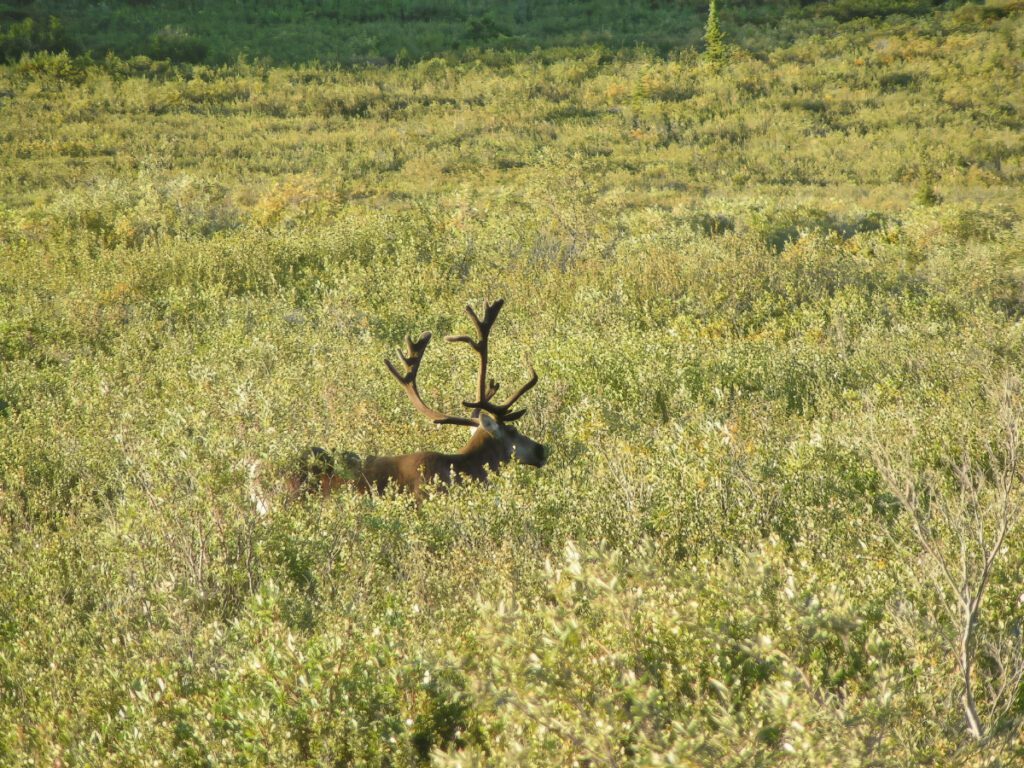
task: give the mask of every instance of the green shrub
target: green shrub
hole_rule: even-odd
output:
[[[477,11],[440,2],[374,6],[237,4],[203,8],[208,63],[35,52],[0,70],[0,627],[0,764],[22,765],[260,764],[274,765],[571,764],[957,765],[1019,762],[1022,528],[1008,526],[971,639],[979,653],[967,678],[956,667],[956,592],[935,567],[978,552],[968,523],[988,520],[1011,452],[994,438],[990,386],[1024,366],[1019,102],[1010,16],[971,26],[955,9],[844,23],[787,5],[720,7],[731,40],[754,45],[718,73],[696,54],[702,25],[692,6],[643,3],[633,18],[602,3],[527,4],[488,13],[516,38],[494,53],[450,50]],[[539,374],[521,429],[554,449],[545,468],[520,467],[422,499],[348,493],[288,501],[277,481],[310,444],[367,455],[461,448],[466,430],[434,426],[417,414],[382,364],[406,334],[435,333],[419,382],[428,402],[453,410],[475,390],[476,359],[442,338],[468,328],[462,306],[505,296],[489,373],[511,391],[531,364]],[[284,67],[227,54],[270,29],[284,59],[330,39],[325,62]],[[109,26],[127,57],[130,35],[192,22],[157,2]],[[97,24],[126,10],[111,3],[76,5],[75,35],[101,40]],[[442,57],[399,66],[365,62],[366,55],[400,49]],[[971,737],[960,698],[970,681],[986,740]],[[915,206],[915,185],[926,175],[945,200]],[[873,459],[881,450],[899,458],[896,476]],[[520,33],[547,46],[524,54]],[[360,67],[335,68],[359,50]],[[914,519],[935,535],[915,540]]]
[[[67,36],[59,19],[52,16],[42,22],[30,16],[19,21],[15,21],[7,25],[0,25],[0,62],[16,62],[25,55],[42,52],[57,53],[61,51],[76,51],[75,47]]]

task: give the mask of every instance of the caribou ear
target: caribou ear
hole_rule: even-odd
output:
[[[503,433],[503,428],[500,423],[495,420],[492,416],[485,412],[482,412],[479,417],[480,426],[492,437],[499,440]]]

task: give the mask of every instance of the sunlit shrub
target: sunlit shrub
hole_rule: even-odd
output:
[[[85,81],[86,75],[86,63],[72,57],[64,50],[58,53],[40,52],[22,57],[18,64],[19,71],[37,80],[58,85],[77,85]]]
[[[365,61],[401,43],[362,25],[387,22],[388,10],[246,5],[237,5],[238,29],[253,21],[319,34],[340,18],[353,33],[332,43],[331,61],[363,56],[356,69],[238,60],[222,66],[109,56],[100,65],[51,54],[0,70],[3,147],[0,243],[0,763],[337,765],[646,763],[852,765],[981,764],[1017,758],[1020,690],[984,699],[1002,707],[989,740],[977,746],[967,734],[949,652],[947,616],[906,537],[906,512],[871,456],[887,446],[915,465],[942,469],[973,449],[983,480],[997,463],[983,448],[986,383],[1024,362],[1018,121],[1010,15],[972,28],[951,8],[908,18],[873,4],[886,21],[837,24],[826,8],[721,5],[726,29],[758,50],[715,73],[688,50],[616,49],[617,22],[601,48],[547,46],[540,50],[456,51],[409,66]],[[276,482],[307,445],[378,455],[421,449],[459,450],[466,430],[436,427],[417,414],[382,364],[406,334],[435,333],[420,383],[429,401],[454,410],[474,390],[475,359],[442,337],[465,330],[464,303],[507,297],[490,373],[507,387],[534,364],[540,376],[521,428],[554,449],[544,469],[512,466],[495,478],[413,500],[342,493],[288,502]],[[996,663],[1019,635],[1021,532],[1014,532],[989,585],[983,632],[1001,653],[981,659],[977,681],[999,681]],[[421,3],[408,13],[423,22],[412,58],[446,45],[434,22],[463,35],[467,13]],[[690,18],[693,33],[662,25],[666,48],[698,42],[701,21],[688,9],[644,7],[664,20]],[[516,14],[546,20],[577,5],[492,10],[499,26]],[[914,206],[914,186],[929,167],[943,201]],[[780,23],[752,30],[736,22],[749,12]],[[211,62],[234,43],[209,38]]]

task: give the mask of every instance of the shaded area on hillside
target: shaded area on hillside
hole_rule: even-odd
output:
[[[103,55],[110,51],[122,57],[140,55],[186,63],[226,63],[243,56],[283,65],[317,60],[328,65],[415,61],[434,56],[474,59],[482,50],[513,53],[540,49],[601,45],[613,50],[646,46],[660,53],[700,45],[707,9],[704,0],[629,0],[625,2],[570,0],[548,3],[529,0],[497,5],[479,0],[390,0],[370,4],[353,0],[313,0],[267,4],[248,0],[233,2],[172,2],[168,0],[123,0],[104,3],[78,3],[65,0],[19,0],[0,4],[0,60],[15,61],[24,53],[42,50]],[[733,0],[719,5],[723,26],[730,41],[755,52],[791,42],[798,36],[826,33],[838,23],[895,16],[915,16],[960,8],[967,22],[999,17],[1019,9],[1022,0],[988,0],[982,5],[932,0],[845,0],[830,2]]]

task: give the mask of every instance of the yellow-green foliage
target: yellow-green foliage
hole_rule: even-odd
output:
[[[852,25],[709,68],[695,55],[583,51],[495,63],[439,60],[365,69],[175,66],[141,57],[94,62],[42,53],[0,70],[0,765],[621,765],[941,765],[1020,761],[1024,695],[982,653],[973,676],[987,740],[968,737],[951,638],[956,619],[922,567],[906,516],[877,470],[878,448],[900,446],[907,466],[942,475],[966,455],[989,469],[1001,460],[992,391],[1024,366],[1020,12],[984,13],[989,5]],[[543,470],[512,467],[487,486],[466,486],[423,502],[341,494],[290,506],[271,492],[266,516],[251,501],[249,468],[257,462],[266,483],[311,443],[367,454],[458,448],[465,434],[419,418],[381,364],[408,332],[435,331],[420,378],[429,400],[451,408],[471,391],[472,356],[439,338],[465,329],[464,302],[507,298],[493,341],[493,374],[511,388],[531,362],[540,374],[522,429],[554,449]],[[978,636],[1003,648],[1021,637],[1024,531],[1015,526],[995,566]],[[915,204],[924,179],[938,198]]]

